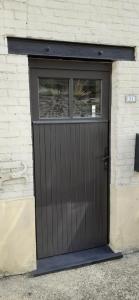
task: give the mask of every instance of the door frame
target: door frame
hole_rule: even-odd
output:
[[[108,89],[109,87],[108,110],[108,148],[110,158],[111,156],[111,81],[112,63],[108,61],[98,61],[92,60],[88,61],[80,59],[78,60],[71,60],[63,58],[64,59],[54,58],[48,58],[29,57],[29,66],[30,88],[30,96],[31,118],[32,136],[33,144],[32,142],[33,154],[33,173],[34,191],[34,195],[36,195],[35,178],[34,157],[34,150],[33,129],[33,123],[38,123],[34,121],[33,120],[33,100],[31,81],[31,69],[57,69],[55,68],[61,69],[65,69],[65,63],[69,64],[68,65],[68,69],[71,70],[75,69],[75,65],[76,66],[76,70],[84,70],[93,71],[108,72],[109,74],[109,82]],[[107,179],[108,184],[107,189],[108,187],[107,208],[107,244],[109,244],[110,226],[110,189],[111,167],[111,159],[109,159],[108,168],[108,181]],[[55,120],[51,121],[45,122],[47,123],[52,123],[63,122],[60,120]],[[35,199],[35,227],[37,227],[36,220],[36,196]],[[72,122],[76,122],[76,119],[72,121],[71,122],[71,118],[68,122],[68,120],[63,120],[64,123]],[[36,246],[37,244],[37,229],[36,231]],[[88,120],[84,121],[88,123]],[[82,63],[82,67],[81,69],[81,65]]]

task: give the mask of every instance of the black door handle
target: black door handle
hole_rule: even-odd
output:
[[[107,155],[108,156],[104,156],[102,159],[103,162],[104,160],[104,162],[109,160],[110,157]]]
[[[107,155],[103,157],[102,160],[104,163],[104,169],[107,170],[108,170],[109,163],[109,159],[110,159],[109,155]]]

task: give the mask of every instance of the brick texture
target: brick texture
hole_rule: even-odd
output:
[[[111,183],[115,185],[139,185],[139,175],[134,172],[134,155],[135,133],[139,131],[139,33],[139,0],[70,0],[10,0],[0,0],[0,171],[2,174],[13,169],[21,169],[21,162],[26,162],[28,169],[28,177],[26,182],[22,179],[13,180],[5,183],[3,189],[0,193],[0,198],[11,198],[20,197],[33,194],[32,157],[31,123],[30,116],[29,82],[28,77],[28,61],[26,56],[7,55],[7,36],[26,37],[45,39],[94,43],[131,46],[136,46],[136,62],[117,62],[113,63],[112,81],[112,107],[111,154],[112,158],[111,179]],[[133,104],[125,104],[125,96],[128,94],[135,94],[137,98],[137,102]]]
[[[33,182],[32,171],[32,150],[31,129],[30,110],[29,89],[28,66],[28,61],[27,57],[23,56],[9,55],[0,55],[0,172],[1,176],[3,176],[11,171],[16,172],[20,171],[24,168],[21,163],[27,164],[27,179],[22,178],[11,180],[4,182],[3,187],[0,194],[2,199],[5,198],[13,198],[26,196],[32,195],[33,191],[33,187],[32,180]]]

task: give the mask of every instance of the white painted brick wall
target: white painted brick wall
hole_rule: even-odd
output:
[[[135,184],[139,185],[139,175],[134,172],[134,156],[135,140],[135,136],[136,132],[139,132],[139,84],[138,80],[139,76],[139,62],[137,61],[135,62],[117,62],[113,64],[113,75],[112,98],[112,160],[112,183],[116,185],[117,184],[123,185],[125,184],[130,185]],[[131,104],[125,103],[125,96],[129,94],[136,95],[137,102]]]
[[[1,172],[10,168],[19,167],[22,160],[28,164],[28,181],[25,183],[23,179],[12,182],[8,182],[4,185],[4,189],[0,194],[0,198],[11,198],[20,197],[33,194],[32,175],[32,150],[31,131],[29,91],[28,70],[28,61],[26,56],[7,55],[7,36],[29,37],[56,40],[96,43],[131,46],[136,46],[136,62],[116,62],[113,64],[112,85],[112,169],[111,182],[115,185],[139,185],[139,175],[135,174],[133,169],[134,161],[134,151],[135,133],[139,131],[139,25],[139,0],[133,0],[66,0],[0,0],[0,163]],[[137,102],[134,104],[125,104],[125,95],[134,93],[137,97]]]
[[[10,172],[11,171],[18,171],[22,169],[21,162],[25,163],[27,166],[27,180],[21,179],[16,179],[5,182],[3,186],[3,189],[0,194],[0,198],[15,198],[22,197],[26,195],[33,195],[33,190],[32,163],[32,150],[31,129],[30,110],[29,89],[28,66],[28,61],[27,57],[23,56],[9,55],[0,55],[0,172],[1,176]]]

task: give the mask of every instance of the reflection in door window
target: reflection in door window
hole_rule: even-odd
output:
[[[40,78],[39,81],[39,114],[40,118],[54,118],[58,117],[62,118],[63,117],[67,117],[69,113],[68,114],[69,100],[69,88],[68,79],[62,79]]]
[[[74,91],[73,92],[73,116],[76,117],[94,117],[101,114],[101,80],[85,79],[74,79],[73,86]]]

